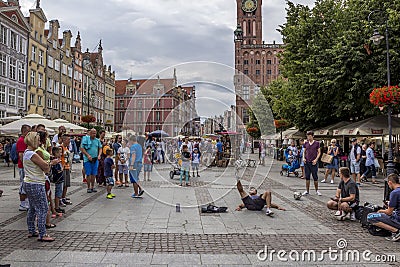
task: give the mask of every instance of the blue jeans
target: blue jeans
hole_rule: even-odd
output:
[[[314,182],[315,181],[318,181],[318,163],[314,165],[313,166],[312,162],[306,162],[305,165],[305,178],[306,180],[310,180],[312,174]]]
[[[373,165],[367,166],[366,167],[366,171],[364,172],[362,176],[364,176],[366,179],[371,171],[372,173],[372,178],[376,178],[376,169],[374,163]]]

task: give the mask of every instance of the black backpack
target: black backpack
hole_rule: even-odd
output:
[[[374,225],[369,225],[367,229],[368,229],[369,233],[374,236],[378,236],[387,237],[392,235],[392,232],[389,231],[385,229],[378,227]]]
[[[64,182],[63,170],[62,167],[61,163],[59,163],[57,164],[52,166],[51,169],[51,174],[47,176],[51,182],[57,184]]]

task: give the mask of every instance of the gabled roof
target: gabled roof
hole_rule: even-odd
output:
[[[36,8],[34,9],[30,9],[29,11],[30,13],[34,13],[41,19],[45,22],[47,22],[47,19],[42,9],[43,8]]]
[[[18,21],[16,24],[21,27],[28,31],[32,30],[28,22],[25,18],[20,9],[18,6],[11,6],[2,1],[0,1],[0,3],[3,5],[0,5],[0,14],[2,14],[6,17],[13,23],[16,23],[12,20],[12,16],[14,15],[17,17]]]
[[[153,89],[155,85],[159,82],[164,85],[165,89],[165,93],[171,90],[174,86],[174,79],[147,79],[149,80],[144,79],[140,79],[138,80],[116,80],[115,83],[116,88],[115,91],[115,95],[125,95],[126,91],[126,87],[130,85],[135,86],[139,85],[137,92],[139,94],[153,94]]]

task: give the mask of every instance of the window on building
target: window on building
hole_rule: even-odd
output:
[[[61,110],[64,111],[66,110],[66,104],[63,102],[61,102]]]
[[[124,108],[125,101],[124,100],[120,100],[119,102],[119,106],[120,108]]]
[[[38,106],[42,106],[42,96],[38,96]]]
[[[268,71],[267,69],[267,75],[271,75],[272,73],[273,72],[269,69]]]
[[[6,89],[5,85],[0,85],[0,103],[5,104],[6,102]]]
[[[52,56],[48,55],[48,62],[47,66],[50,68],[54,68],[54,60]]]
[[[143,118],[142,117],[142,112],[140,111],[138,112],[137,113],[137,120],[140,122],[142,122]]]
[[[254,90],[254,95],[257,95],[260,91],[260,86],[259,85],[255,85]]]
[[[256,65],[260,65],[261,64],[261,60],[257,59],[256,61]]]
[[[27,53],[27,49],[26,51],[27,45],[27,41],[23,38],[20,37],[19,40],[19,52],[24,55],[28,54]]]
[[[24,109],[25,107],[25,91],[19,90],[18,93],[18,108]]]
[[[10,32],[10,47],[13,49],[17,50],[17,34],[15,32],[11,31]]]
[[[8,95],[8,104],[11,106],[15,106],[16,104],[16,89],[12,88],[9,88]]]
[[[53,79],[49,78],[47,80],[47,89],[49,92],[53,92]]]
[[[55,40],[53,40],[53,48],[56,49],[57,47],[57,41]]]
[[[7,58],[6,54],[0,53],[0,76],[7,76]]]
[[[54,81],[54,94],[59,94],[59,81]]]
[[[67,89],[65,84],[62,84],[61,94],[64,98],[65,97],[67,96],[66,92],[66,88]]]
[[[12,58],[10,58],[9,73],[9,78],[15,80],[16,80],[16,72],[17,64],[16,59]]]
[[[248,75],[248,70],[244,70],[244,74],[247,75]]]
[[[3,25],[1,25],[0,28],[0,42],[3,44],[7,45],[7,38],[8,40],[7,35],[8,31],[6,27]]]
[[[70,87],[68,87],[67,90],[67,97],[70,99],[72,99],[72,91]]]
[[[54,66],[55,70],[60,71],[60,61],[58,59],[54,59]]]
[[[62,64],[62,74],[67,75],[68,70],[67,69],[67,65],[63,63]]]
[[[25,65],[24,63],[19,61],[18,64],[18,81],[22,83],[25,83]]]
[[[71,112],[71,105],[69,104],[67,104],[67,112]]]
[[[143,102],[144,101],[140,100],[137,102],[138,104],[137,108],[142,109],[143,107]]]
[[[58,109],[59,107],[59,102],[56,100],[54,100],[53,105],[54,109]]]
[[[35,104],[35,95],[31,93],[29,95],[29,103],[31,104]]]
[[[36,62],[36,50],[37,50],[36,46],[32,45],[31,56],[31,60],[35,62]]]
[[[248,65],[249,63],[250,62],[246,59],[245,61],[244,59],[244,65]]]
[[[43,50],[39,50],[38,62],[40,65],[44,65],[43,59],[44,57],[44,51]]]
[[[160,121],[161,117],[160,111],[157,111],[156,114],[156,121]]]
[[[249,121],[249,115],[247,109],[243,109],[242,115],[243,123],[243,124],[247,124]]]
[[[242,96],[243,100],[249,100],[250,98],[250,90],[249,86],[243,86],[242,92]]]
[[[72,67],[68,66],[68,77],[72,78],[72,75],[73,71]]]
[[[47,107],[45,108],[52,108],[52,100],[53,99],[49,98],[47,100]]]
[[[271,65],[272,63],[272,61],[271,60],[267,60],[267,65]]]
[[[38,86],[39,88],[43,88],[43,74],[42,73],[38,73]]]
[[[36,85],[35,81],[36,75],[36,71],[32,70],[31,69],[30,80],[30,85],[34,86]]]
[[[260,70],[256,70],[256,75],[260,75]]]
[[[123,121],[124,117],[124,112],[120,112],[119,115],[119,120],[122,121]]]

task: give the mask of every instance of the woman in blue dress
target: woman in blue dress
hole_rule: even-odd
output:
[[[333,159],[331,163],[326,166],[327,169],[326,170],[324,179],[320,182],[323,183],[325,183],[330,172],[331,174],[331,179],[330,183],[332,184],[334,183],[334,179],[336,172],[337,167],[338,169],[338,157],[339,149],[337,145],[336,144],[336,139],[332,139],[331,142],[330,146],[328,148],[327,154],[333,156]]]

